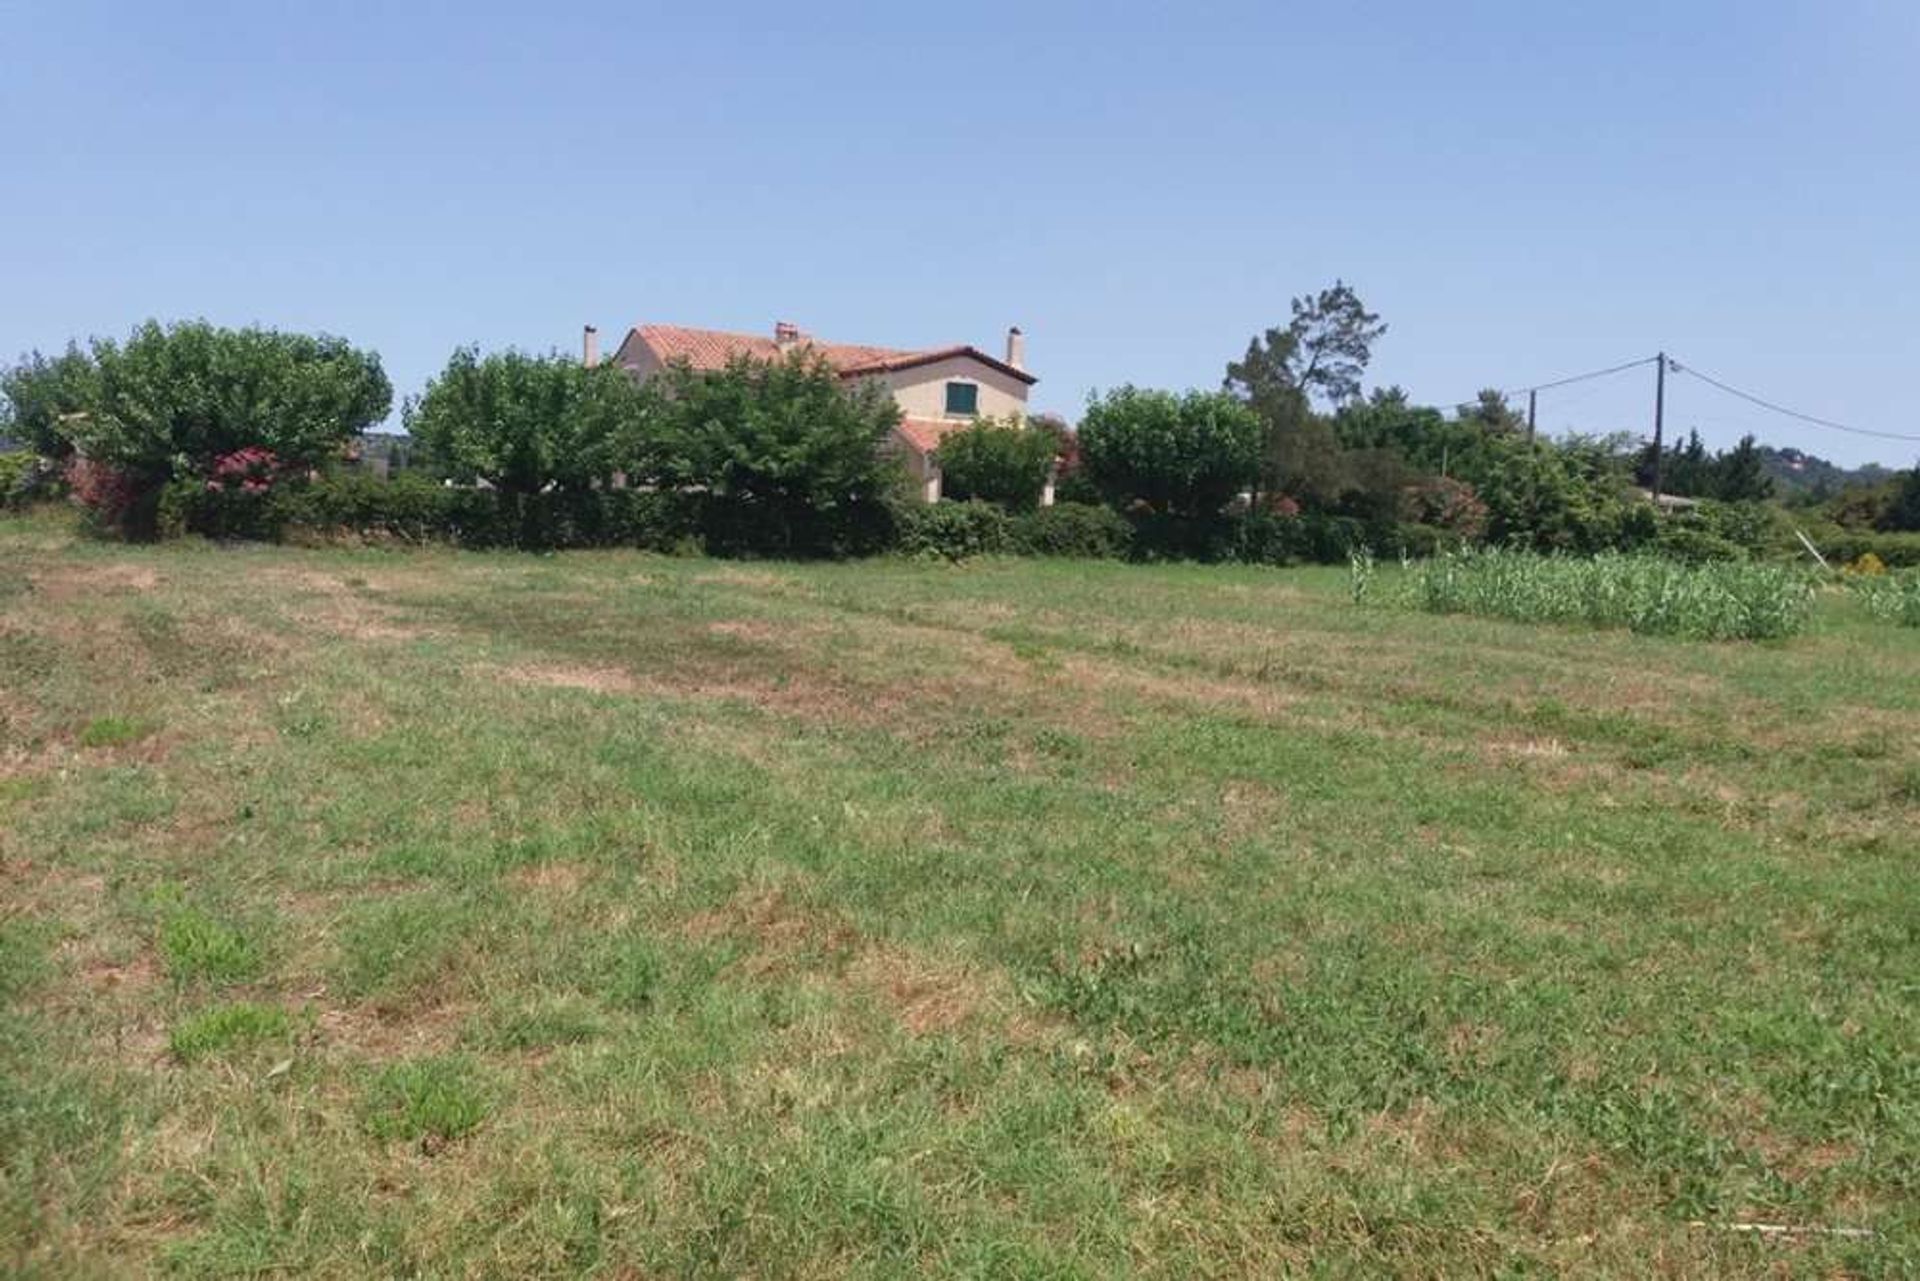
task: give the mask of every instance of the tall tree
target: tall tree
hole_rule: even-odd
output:
[[[1897,474],[1897,478],[1891,487],[1886,505],[1878,519],[1878,528],[1889,531],[1920,531],[1920,462],[1915,467]]]
[[[457,349],[442,372],[429,381],[424,394],[405,403],[404,416],[409,433],[458,481],[483,480],[504,493],[533,494],[549,486],[579,491],[610,477],[616,468],[613,456],[648,408],[648,399],[616,365],[588,369],[569,357],[507,351],[481,355],[475,347]]]
[[[40,455],[51,458],[65,457],[72,449],[65,424],[74,417],[95,408],[99,391],[99,371],[92,357],[75,342],[70,342],[64,354],[50,358],[37,351],[23,357],[16,365],[0,374],[0,398],[5,398],[5,417],[0,419],[0,435],[16,439]]]
[[[1511,408],[1504,393],[1489,387],[1480,391],[1474,403],[1460,407],[1459,418],[1485,432],[1504,434],[1516,434],[1525,430],[1526,419]]]
[[[1158,513],[1199,520],[1211,519],[1252,480],[1257,468],[1261,425],[1256,415],[1236,398],[1225,394],[1190,391],[1183,394],[1124,386],[1091,399],[1078,433],[1086,473],[1107,501],[1122,511],[1139,505]]]
[[[1252,340],[1243,359],[1228,364],[1223,388],[1245,402],[1260,419],[1263,430],[1263,459],[1257,486],[1310,498],[1326,498],[1336,493],[1341,483],[1339,442],[1329,423],[1315,412],[1315,401],[1336,409],[1357,397],[1373,343],[1387,331],[1377,314],[1367,311],[1352,288],[1338,280],[1331,288],[1291,300],[1292,317],[1285,328],[1270,328]]]
[[[1727,502],[1761,502],[1772,496],[1775,484],[1768,474],[1753,435],[1744,435],[1735,447],[1717,456],[1710,466],[1711,479],[1707,489],[1711,497]]]

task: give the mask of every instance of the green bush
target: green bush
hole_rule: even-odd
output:
[[[277,540],[295,533],[411,544],[442,542],[473,548],[517,548],[531,551],[620,545],[670,552],[698,536],[701,526],[701,495],[625,489],[559,490],[530,494],[444,484],[410,473],[385,481],[360,473],[343,473],[281,486],[262,494],[208,487],[196,481],[169,484],[162,498],[162,529],[224,539]]]
[[[983,555],[1003,554],[1013,550],[1013,520],[1000,508],[984,501],[925,503],[904,502],[895,507],[893,524],[896,550],[910,556],[938,558],[957,561]]]
[[[587,368],[562,355],[535,356],[512,350],[481,355],[475,347],[458,349],[420,397],[409,399],[403,410],[408,431],[455,479],[469,483],[482,480],[495,489],[521,495],[541,494],[552,487],[581,492],[609,479],[618,466],[616,458],[644,428],[654,398],[616,365]]]
[[[1920,533],[1880,532],[1831,528],[1825,531],[1809,530],[1809,535],[1826,559],[1835,566],[1853,561],[1868,553],[1874,554],[1889,568],[1920,567]]]
[[[39,459],[37,455],[26,451],[0,453],[0,509],[16,509],[26,504]]]
[[[1017,419],[1004,422],[988,418],[946,436],[938,446],[937,457],[941,471],[943,496],[954,501],[981,500],[1014,512],[1030,512],[1038,508],[1057,447],[1057,438],[1045,430],[1029,429]]]
[[[1125,511],[1138,507],[1204,522],[1255,481],[1259,463],[1263,426],[1250,408],[1228,393],[1191,391],[1181,394],[1125,386],[1091,400],[1078,431],[1079,454],[1088,477],[1112,505]]]
[[[1125,518],[1103,506],[1072,503],[1061,503],[1013,517],[1009,530],[1009,548],[1017,554],[1089,559],[1115,559],[1125,557],[1131,546],[1132,528]]]
[[[893,522],[887,499],[900,485],[903,467],[882,447],[899,420],[899,408],[885,388],[870,379],[850,387],[817,355],[803,350],[777,361],[732,360],[720,371],[696,371],[682,364],[669,369],[621,468],[637,483],[663,491],[701,493],[701,534],[709,550],[719,554],[788,557],[849,556],[883,550],[892,538]]]

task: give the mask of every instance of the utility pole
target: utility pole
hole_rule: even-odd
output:
[[[1537,399],[1537,389],[1530,389],[1528,394],[1527,429],[1527,440],[1530,448],[1533,444],[1535,439]]]
[[[1652,459],[1650,475],[1650,486],[1653,501],[1657,509],[1661,495],[1661,471],[1664,417],[1664,388],[1667,359],[1663,350],[1657,356],[1656,394]]]

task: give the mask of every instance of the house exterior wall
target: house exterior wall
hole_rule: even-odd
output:
[[[874,376],[886,386],[908,417],[935,419],[945,417],[945,384],[952,380],[971,381],[979,385],[978,417],[1025,416],[1028,384],[970,358],[959,356],[937,362]]]
[[[662,372],[664,367],[651,350],[644,343],[628,339],[613,356],[613,361],[642,383]]]

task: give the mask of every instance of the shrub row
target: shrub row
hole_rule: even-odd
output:
[[[1106,507],[1076,504],[1061,504],[1015,515],[984,501],[902,504],[893,511],[895,548],[906,555],[961,560],[980,555],[1011,554],[1090,558],[1118,558],[1127,556],[1134,530],[1127,520]]]
[[[383,481],[357,474],[324,477],[309,484],[277,486],[266,494],[214,488],[195,482],[174,482],[162,496],[160,522],[163,532],[193,532],[211,537],[278,541],[295,532],[403,543],[449,542],[464,547],[539,550],[619,545],[671,551],[701,533],[702,515],[698,495],[614,489],[516,495],[482,488],[449,486],[411,475]]]
[[[1920,532],[1890,532],[1835,530],[1828,533],[1814,532],[1812,537],[1824,557],[1835,566],[1853,562],[1870,553],[1890,568],[1905,568],[1920,567]]]

